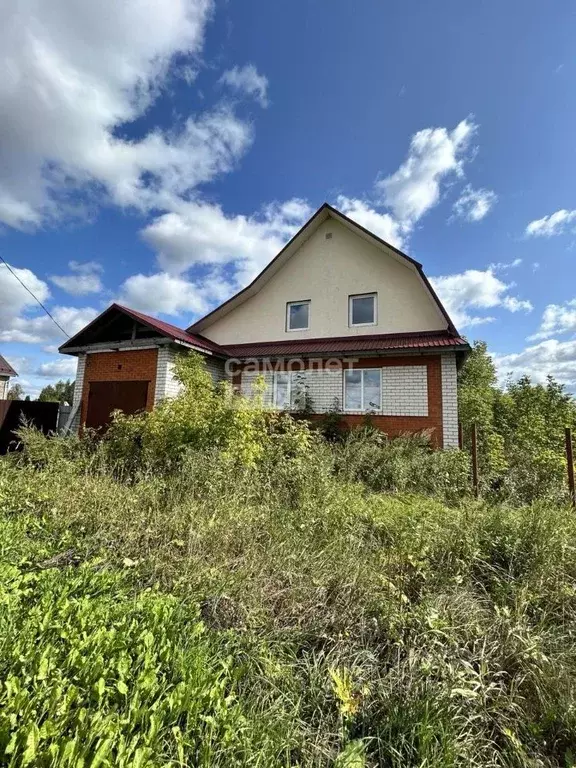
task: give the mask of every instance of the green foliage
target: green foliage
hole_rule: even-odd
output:
[[[7,400],[24,400],[24,391],[23,387],[18,383],[14,383],[8,390],[6,397]]]
[[[302,456],[298,431],[285,433],[283,421],[273,427],[269,461],[235,465],[223,451],[187,451],[177,471],[119,483],[110,473],[69,458],[46,459],[39,469],[29,462],[0,460],[0,764],[10,766],[258,766],[273,767],[478,766],[570,766],[576,745],[576,720],[573,703],[576,686],[576,518],[566,508],[549,505],[509,508],[468,502],[450,507],[426,497],[375,493],[352,478],[361,446],[370,459],[375,437],[357,435],[340,448],[346,462],[333,474],[334,449],[320,442]],[[459,452],[432,453],[423,440],[382,446],[422,459],[422,451],[459,460]],[[293,460],[280,480],[272,465],[280,469],[287,455]],[[287,481],[297,474],[300,480],[287,492]]]
[[[343,423],[341,403],[339,398],[335,397],[328,412],[323,413],[320,419],[316,423],[322,435],[330,442],[338,442],[342,440],[347,432]]]
[[[310,394],[309,387],[306,381],[306,378],[302,371],[295,374],[293,402],[294,400],[294,409],[300,416],[305,417],[312,415],[314,412],[314,401]]]
[[[174,371],[183,388],[177,398],[165,400],[151,413],[133,417],[117,414],[107,434],[105,442],[113,459],[124,462],[126,466],[164,468],[177,466],[187,451],[214,449],[222,452],[223,456],[243,465],[253,466],[263,458],[269,448],[268,444],[273,434],[273,442],[278,443],[278,435],[286,435],[288,453],[293,450],[295,441],[303,452],[309,451],[311,435],[305,425],[296,426],[287,414],[267,413],[259,404],[234,394],[230,386],[225,381],[215,386],[200,355],[192,354],[178,358]]]
[[[267,735],[255,733],[238,698],[238,674],[227,655],[225,644],[220,649],[208,636],[195,608],[152,590],[140,590],[135,597],[121,570],[113,573],[98,569],[95,562],[63,576],[55,570],[32,572],[10,565],[2,567],[0,593],[4,612],[0,627],[4,650],[2,654],[3,683],[0,692],[0,759],[4,765],[25,766],[158,766],[197,765],[242,766],[249,748],[267,753]]]
[[[48,385],[42,389],[38,397],[38,401],[45,402],[57,402],[61,404],[66,404],[71,405],[73,401],[74,390],[75,382],[70,380],[60,380],[53,385]]]
[[[488,353],[486,342],[477,341],[472,344],[472,350],[459,374],[458,405],[459,417],[464,429],[464,448],[470,450],[471,446],[470,437],[472,424],[476,424],[478,432],[478,443],[480,467],[480,474],[486,487],[507,469],[507,465],[502,436],[496,428],[494,413],[501,395],[497,385],[496,370],[492,359]]]
[[[428,434],[401,437],[390,440],[379,430],[369,427],[350,431],[341,445],[336,448],[336,464],[340,472],[351,480],[360,481],[373,491],[402,492],[428,494],[450,501],[457,501],[466,497],[470,488],[469,474],[470,470],[469,457],[461,451],[438,451],[431,447]]]
[[[468,455],[465,451],[433,451],[427,434],[393,440],[366,425],[330,443],[304,421],[262,408],[260,396],[249,402],[214,383],[194,355],[176,363],[183,392],[148,415],[116,417],[105,438],[46,437],[28,426],[20,430],[24,453],[0,458],[0,765],[93,768],[182,766],[342,768],[413,767],[548,768],[573,765],[576,752],[576,517],[565,505],[561,437],[564,424],[574,424],[574,402],[555,381],[541,386],[524,379],[500,392],[485,347],[478,345],[461,375],[463,418],[480,423],[485,492],[489,500],[508,498],[508,506],[470,500]],[[548,499],[526,507],[519,502],[539,496]]]
[[[502,390],[497,385],[495,367],[484,342],[475,342],[472,352],[460,374],[459,410],[465,436],[465,447],[470,448],[470,433],[472,424],[477,423],[478,433],[480,473],[484,494],[511,501],[530,502],[540,498],[561,502],[566,499],[566,464],[564,448],[564,427],[576,427],[576,402],[563,386],[550,377],[545,385],[533,383],[527,375],[516,381],[508,381]]]

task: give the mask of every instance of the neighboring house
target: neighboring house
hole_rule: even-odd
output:
[[[7,361],[0,354],[0,400],[7,399],[8,391],[10,387],[10,378],[18,375],[17,373]]]
[[[421,265],[325,203],[249,286],[185,330],[116,304],[112,306],[60,348],[61,353],[78,355],[73,426],[99,427],[107,424],[115,407],[128,412],[152,409],[157,402],[178,392],[178,385],[173,376],[173,359],[179,351],[194,350],[203,355],[214,379],[230,378],[238,390],[249,396],[259,375],[266,381],[265,402],[272,407],[296,409],[305,387],[315,413],[323,413],[338,405],[348,426],[362,423],[366,412],[371,412],[373,423],[391,435],[430,429],[435,445],[452,448],[458,445],[457,369],[469,351],[423,273]]]

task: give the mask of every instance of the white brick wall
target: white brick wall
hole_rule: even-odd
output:
[[[73,397],[72,410],[75,414],[70,426],[70,432],[77,433],[80,427],[81,411],[81,403],[84,380],[84,376],[86,364],[86,354],[79,354],[77,361],[77,367],[74,390]]]
[[[388,366],[381,369],[382,375],[383,414],[391,416],[428,416],[427,366]],[[343,371],[322,369],[302,372],[312,403],[314,413],[325,413],[333,408],[335,399],[339,401],[339,406],[343,411]],[[242,375],[241,392],[246,396],[252,396],[254,383],[259,374],[246,372]],[[264,395],[264,405],[273,406],[273,372],[265,372],[264,377],[266,388]],[[347,411],[347,413],[361,413],[354,411]]]
[[[308,371],[305,380],[312,402],[314,412],[319,413],[324,413],[331,410],[334,406],[335,399],[337,399],[339,408],[343,409],[343,375],[342,371],[336,370],[324,370]]]
[[[383,405],[382,414],[390,416],[428,416],[428,397],[427,366],[387,366],[382,369],[382,401]]]
[[[327,370],[310,370],[298,372],[299,383],[307,386],[309,395],[312,400],[313,413],[323,413],[329,411],[333,407],[335,398],[339,400],[339,407],[342,408],[342,372]],[[267,407],[272,407],[274,403],[274,372],[257,373],[243,372],[241,383],[241,391],[244,396],[250,397],[254,394],[253,388],[258,376],[263,376],[266,388],[263,397],[263,404]]]
[[[155,405],[165,398],[175,397],[180,393],[181,386],[174,375],[174,364],[176,355],[181,353],[168,346],[159,346],[158,351],[156,378]],[[215,383],[225,378],[224,363],[222,360],[207,356],[205,359],[206,367],[212,378]]]
[[[458,416],[457,393],[457,375],[456,358],[454,353],[441,355],[442,404],[443,422],[443,448],[458,448]]]
[[[181,386],[174,376],[174,367],[175,351],[168,346],[159,346],[158,351],[156,377],[156,387],[154,403],[156,405],[164,399],[168,397],[174,397],[179,393]]]

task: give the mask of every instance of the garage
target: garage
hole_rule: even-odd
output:
[[[146,410],[148,394],[149,381],[94,381],[89,383],[87,413],[85,427],[103,432],[111,422],[112,414],[115,410],[120,410],[129,415]]]

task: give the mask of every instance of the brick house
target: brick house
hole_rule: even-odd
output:
[[[10,386],[10,378],[18,375],[11,365],[0,354],[0,400],[6,399],[7,397]]]
[[[457,370],[469,351],[468,343],[460,336],[424,274],[420,264],[325,203],[250,285],[185,330],[115,303],[60,348],[61,352],[79,357],[71,426],[101,427],[107,424],[115,407],[129,413],[152,408],[157,402],[179,391],[172,372],[175,355],[190,349],[203,355],[214,380],[229,378],[238,390],[249,396],[259,375],[266,383],[264,398],[268,406],[295,410],[305,390],[316,415],[338,406],[347,425],[360,424],[368,411],[374,424],[391,435],[430,429],[436,446],[453,447],[458,445]]]

